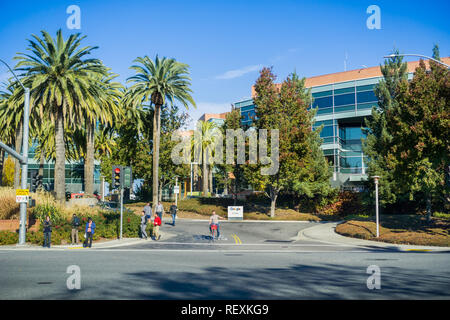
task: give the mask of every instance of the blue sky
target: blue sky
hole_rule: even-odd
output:
[[[359,68],[363,65],[374,66],[383,62],[383,56],[390,53],[394,47],[405,53],[418,53],[430,55],[434,43],[440,44],[441,56],[450,56],[450,23],[448,17],[450,1],[348,1],[344,4],[340,1],[233,1],[194,1],[113,1],[10,1],[0,0],[0,58],[14,66],[13,58],[17,52],[24,52],[31,34],[37,34],[44,29],[54,35],[60,27],[65,37],[78,30],[69,30],[66,25],[67,18],[66,7],[77,4],[81,10],[81,33],[87,36],[83,44],[100,46],[93,54],[119,75],[119,80],[123,82],[134,73],[128,68],[136,57],[147,55],[152,58],[156,55],[171,57],[190,65],[193,93],[198,109],[188,111],[195,121],[201,114],[228,111],[231,103],[250,97],[251,87],[263,66],[272,66],[280,81],[295,70],[301,76],[306,77],[344,71],[344,60],[347,55],[347,70]],[[381,29],[369,30],[365,23],[370,15],[365,10],[371,5],[378,5],[381,12]],[[0,66],[0,80],[4,80],[8,74],[5,66]]]

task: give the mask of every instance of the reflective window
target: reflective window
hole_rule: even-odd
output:
[[[358,92],[357,95],[357,102],[360,103],[373,102],[377,102],[378,100],[373,91],[365,91],[363,92]]]
[[[323,127],[322,132],[321,130],[320,136],[323,137],[333,136],[333,126],[327,126]]]
[[[316,98],[313,103],[313,107],[315,108],[317,107],[320,109],[330,107],[332,107],[333,103],[332,98],[331,96],[328,97]]]
[[[335,106],[344,105],[355,104],[355,94],[353,93],[349,93],[351,94],[335,95],[334,98],[334,104]]]

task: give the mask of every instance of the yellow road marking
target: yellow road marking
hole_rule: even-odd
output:
[[[242,242],[239,237],[235,234],[232,234],[232,236],[235,240],[236,244],[242,244]]]
[[[424,252],[428,252],[432,250],[429,249],[408,249],[405,251],[411,251]]]
[[[83,247],[70,247],[67,249],[83,249]]]

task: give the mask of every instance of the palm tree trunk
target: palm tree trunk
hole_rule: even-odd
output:
[[[212,171],[213,167],[211,164],[209,167],[209,188],[212,195],[214,193],[213,186],[213,175]]]
[[[198,165],[196,164],[194,164],[193,171],[193,191],[198,191]]]
[[[203,169],[202,176],[203,192],[203,196],[205,196],[206,198],[208,191],[208,179],[207,160],[207,151],[205,148],[203,151]]]
[[[41,150],[40,159],[38,174],[38,176],[41,176],[43,180],[44,171],[45,155],[43,150]]]
[[[23,137],[22,126],[22,122],[20,121],[16,132],[15,143],[15,151],[20,154],[21,152],[22,141]],[[18,159],[15,159],[14,182],[14,189],[18,189],[20,185],[20,163]]]
[[[86,128],[86,154],[84,166],[84,171],[85,193],[87,195],[92,195],[94,191],[94,155],[95,151],[94,142],[95,125],[94,122],[89,121]]]
[[[155,109],[153,125],[153,182],[152,195],[153,207],[153,211],[155,212],[158,199],[158,193],[159,171],[158,173],[159,167],[159,156],[160,134],[160,117],[161,105],[155,105]]]
[[[3,148],[0,148],[0,186],[2,185],[3,177],[3,173],[4,159],[5,153]]]
[[[59,106],[56,117],[55,134],[55,149],[56,153],[55,157],[54,182],[54,189],[56,193],[56,199],[58,202],[65,203],[65,154],[64,131],[64,120],[63,107]]]

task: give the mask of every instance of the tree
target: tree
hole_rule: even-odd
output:
[[[133,84],[127,92],[126,97],[127,101],[134,105],[139,105],[150,102],[154,107],[153,132],[153,160],[152,164],[153,170],[153,179],[152,196],[153,206],[156,206],[158,199],[159,163],[159,159],[161,116],[161,108],[165,105],[167,100],[172,106],[175,100],[179,101],[182,105],[188,108],[189,103],[195,107],[195,103],[191,95],[190,80],[187,64],[178,62],[174,59],[162,58],[161,60],[157,55],[154,61],[146,56],[142,57],[138,57],[134,62],[139,63],[130,67],[137,73],[127,80]]]
[[[23,72],[23,82],[25,86],[30,88],[32,100],[36,106],[43,108],[50,116],[55,125],[55,184],[56,200],[63,203],[65,199],[65,156],[66,152],[64,138],[65,123],[73,124],[83,122],[84,118],[83,110],[88,108],[95,100],[94,96],[98,92],[94,85],[93,79],[106,75],[104,67],[98,59],[84,58],[98,47],[80,47],[82,41],[85,37],[78,33],[70,35],[66,41],[63,38],[61,30],[57,30],[55,40],[45,31],[41,31],[42,38],[32,34],[33,40],[29,40],[29,48],[30,54],[20,53],[15,59],[19,60],[16,69]]]
[[[431,208],[433,198],[445,203],[450,190],[446,180],[446,174],[450,160],[450,74],[448,69],[433,61],[429,61],[430,72],[422,59],[415,71],[414,76],[411,82],[404,81],[400,83],[397,95],[398,106],[387,117],[387,125],[392,129],[392,147],[387,157],[389,166],[392,171],[394,179],[398,181],[399,191],[408,195],[410,200],[423,195],[426,199],[427,221],[431,220]]]
[[[2,181],[1,181],[3,186],[8,186],[12,187],[13,186],[14,174],[14,162],[11,156],[8,156],[2,169],[3,169],[2,174]]]
[[[208,195],[208,182],[209,178],[208,171],[208,165],[211,165],[213,161],[213,154],[216,141],[215,129],[219,129],[215,123],[206,121],[198,121],[196,125],[194,136],[196,135],[201,139],[195,139],[195,136],[192,141],[194,150],[197,149],[201,154],[200,162],[202,165],[202,190],[205,197]],[[194,155],[195,157],[195,150]]]
[[[120,101],[122,93],[122,85],[119,83],[111,81],[118,76],[109,72],[108,75],[95,80],[96,82],[94,86],[97,90],[94,101],[90,106],[90,108],[85,108],[86,146],[84,161],[85,194],[92,195],[94,191],[94,171],[95,149],[95,140],[97,123],[105,125],[111,125],[119,120],[121,115]]]
[[[367,137],[363,141],[363,149],[364,153],[368,158],[368,176],[380,176],[379,187],[380,200],[381,204],[395,203],[401,195],[397,191],[399,187],[388,162],[388,155],[392,146],[392,129],[387,123],[387,118],[398,106],[397,96],[400,83],[406,81],[408,74],[407,65],[401,56],[395,56],[384,61],[384,65],[380,67],[383,77],[375,87],[374,92],[378,99],[378,105],[372,108],[372,117],[365,120],[366,128],[364,131]],[[368,184],[371,190],[374,190],[374,182],[370,178]],[[398,54],[398,50],[393,52]]]
[[[319,144],[318,135],[312,128],[314,113],[308,110],[310,103],[310,93],[305,87],[305,78],[301,79],[294,73],[289,75],[278,90],[274,84],[275,76],[269,68],[263,68],[255,84],[255,95],[256,114],[255,129],[278,129],[279,138],[275,135],[276,131],[268,135],[271,145],[271,151],[269,155],[273,159],[274,153],[278,155],[278,169],[275,173],[264,175],[260,172],[261,163],[256,165],[248,164],[244,169],[249,182],[259,190],[264,190],[271,202],[270,213],[271,218],[275,216],[276,201],[281,191],[313,194],[313,189],[306,187],[305,183],[317,183],[312,179],[322,177],[328,182],[325,176],[314,173],[313,156],[319,156],[318,152],[313,153],[314,148]]]
[[[234,164],[227,164],[226,162],[217,165],[219,173],[216,177],[218,182],[224,189],[226,193],[230,192],[233,196],[234,201],[234,205],[236,205],[237,198],[237,194],[243,190],[248,185],[244,175],[244,171],[243,166],[246,164],[237,164],[237,153],[233,152],[234,156]],[[225,138],[227,130],[236,130],[241,129],[241,115],[240,110],[234,109],[229,113],[227,113],[224,123],[222,127],[222,134]],[[246,151],[247,149],[248,141],[245,141],[246,147]]]

